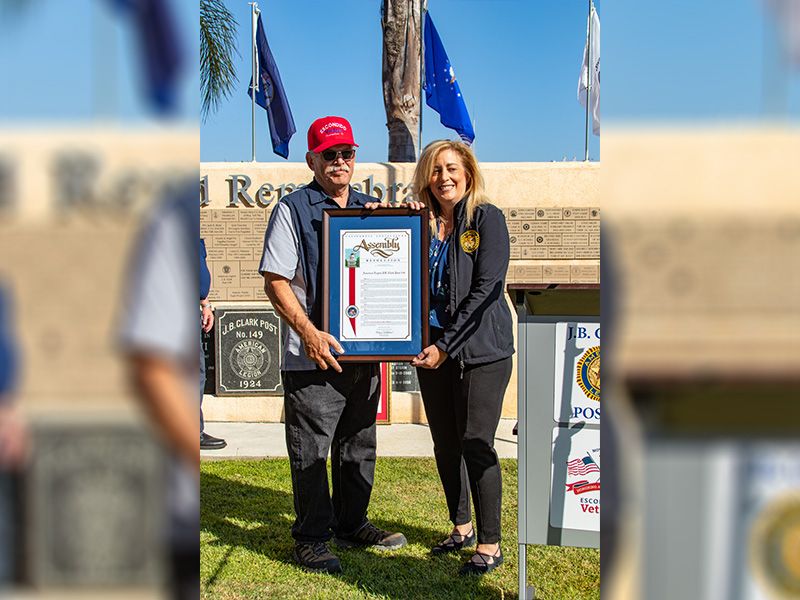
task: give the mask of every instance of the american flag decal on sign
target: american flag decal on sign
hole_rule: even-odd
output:
[[[580,459],[575,459],[567,462],[568,470],[568,474],[571,476],[584,476],[591,473],[599,473],[600,469],[595,461],[588,455]]]

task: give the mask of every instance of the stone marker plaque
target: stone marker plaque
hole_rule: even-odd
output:
[[[216,354],[214,351],[217,326],[216,325],[207,333],[201,333],[206,372],[206,379],[204,389],[205,394],[216,394]]]
[[[217,395],[247,395],[282,394],[280,371],[281,352],[280,319],[274,309],[218,309],[216,312],[217,346]]]
[[[33,430],[33,451],[26,492],[26,505],[30,509],[28,533],[28,564],[32,584],[38,587],[61,586],[92,586],[153,585],[162,579],[163,559],[160,551],[165,528],[166,495],[163,483],[165,461],[162,452],[148,431],[141,425],[122,423],[50,423],[37,425]]]
[[[416,373],[416,369],[407,363],[395,363],[391,363],[391,385],[392,391],[403,392],[416,392],[420,391],[418,380]]]

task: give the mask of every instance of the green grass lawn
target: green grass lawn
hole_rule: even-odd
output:
[[[451,527],[433,458],[378,458],[369,518],[380,528],[404,532],[410,544],[392,553],[370,550],[333,550],[340,558],[345,573],[336,576],[306,573],[291,561],[293,542],[289,530],[294,519],[288,459],[204,461],[201,468],[201,598],[222,600],[302,598],[325,599],[482,599],[517,598],[517,482],[516,460],[502,460],[504,490],[502,524],[505,564],[487,576],[462,578],[457,575],[460,566],[470,555],[470,551],[438,557],[428,556],[429,548],[445,538]],[[528,548],[528,581],[537,588],[537,599],[599,599],[599,551],[592,549],[537,546]]]

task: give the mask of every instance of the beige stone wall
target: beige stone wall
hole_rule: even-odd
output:
[[[140,224],[164,186],[196,174],[200,138],[195,128],[163,128],[71,127],[55,124],[39,128],[0,128],[0,281],[6,286],[14,304],[14,327],[21,353],[20,401],[26,411],[47,413],[78,410],[139,411],[129,392],[125,368],[115,344],[117,323],[124,318],[120,306],[132,244]]]
[[[618,326],[615,336],[617,366],[631,378],[749,377],[796,377],[800,359],[800,279],[797,266],[800,250],[800,176],[795,164],[800,152],[800,128],[742,125],[722,127],[620,130],[604,133],[602,185],[605,233],[609,252],[603,258],[615,269],[614,297]]]
[[[599,165],[595,163],[483,163],[482,167],[489,196],[503,211],[509,227],[512,258],[507,277],[508,282],[547,283],[599,283],[600,235]],[[201,234],[206,242],[212,279],[211,299],[220,307],[234,307],[241,304],[269,306],[263,291],[263,281],[257,272],[264,234],[271,210],[280,198],[311,180],[311,172],[304,163],[201,163]],[[396,202],[410,199],[414,164],[367,163],[357,164],[352,182],[361,191]],[[268,396],[241,398],[207,396],[204,401],[204,413],[209,420],[275,421],[282,419],[282,396]],[[391,418],[393,422],[426,422],[419,394],[394,392],[391,398]],[[516,360],[503,407],[503,417],[516,417]]]

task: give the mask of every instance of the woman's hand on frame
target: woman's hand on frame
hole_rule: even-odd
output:
[[[431,345],[423,349],[411,362],[412,366],[430,369],[436,369],[448,358],[448,354],[435,345]]]

